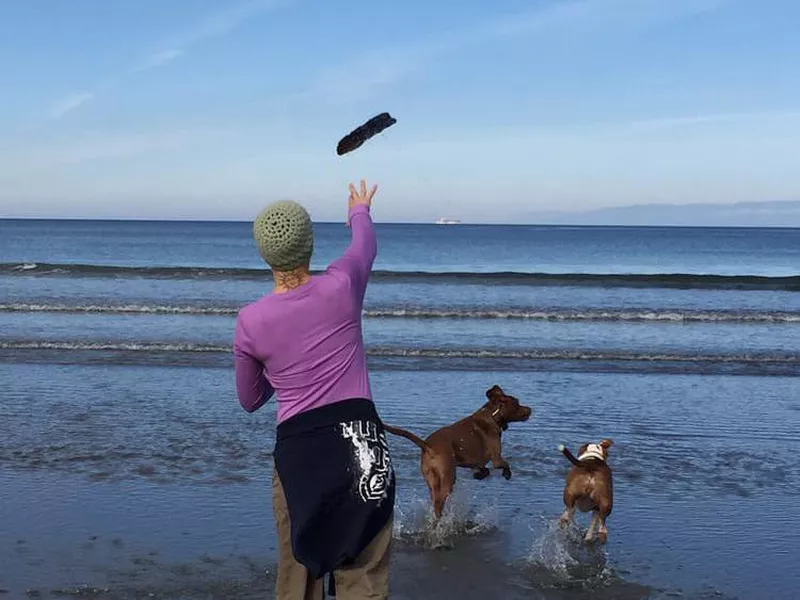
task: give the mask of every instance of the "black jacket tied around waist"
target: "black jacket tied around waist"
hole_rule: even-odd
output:
[[[393,512],[395,497],[395,478],[383,426],[372,401],[365,399],[351,399],[301,413],[278,425],[274,456],[276,469],[285,493],[291,525],[291,542],[295,559],[306,567],[315,579],[353,562],[386,524]]]

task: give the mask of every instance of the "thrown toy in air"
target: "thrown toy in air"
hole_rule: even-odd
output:
[[[396,120],[387,111],[372,118],[362,125],[352,131],[340,140],[337,146],[337,154],[341,156],[350,152],[358,148],[365,142],[374,136],[396,123]]]

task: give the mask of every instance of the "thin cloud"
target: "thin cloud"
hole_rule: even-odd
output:
[[[125,72],[131,75],[167,66],[188,53],[190,48],[210,39],[222,37],[230,33],[240,25],[262,13],[279,8],[289,2],[289,0],[251,0],[221,11],[210,14],[194,26],[185,31],[174,36],[162,48]],[[111,77],[103,84],[99,84],[92,90],[71,94],[56,102],[51,110],[51,117],[58,119],[79,108],[87,102],[95,98],[98,89],[108,87],[118,81],[119,77]]]
[[[209,128],[207,129],[180,129],[161,131],[107,134],[101,133],[86,134],[64,141],[51,141],[20,147],[0,148],[0,180],[27,179],[38,173],[42,173],[62,167],[107,160],[122,159],[151,154],[176,152],[202,144],[217,143],[238,132],[224,128]]]
[[[311,87],[305,94],[316,99],[321,97],[333,102],[355,102],[372,96],[381,88],[386,87],[422,69],[428,58],[434,54],[432,48],[425,47],[398,50],[378,51],[366,54],[350,62],[325,69],[316,76]]]
[[[732,0],[630,0],[565,0],[550,4],[547,8],[525,13],[510,15],[492,22],[488,26],[477,29],[474,33],[474,40],[478,41],[487,37],[492,38],[534,34],[562,35],[566,29],[573,33],[587,34],[611,30],[638,29],[654,24],[687,18],[720,9]]]
[[[187,53],[192,46],[211,39],[222,37],[229,34],[240,25],[264,12],[276,9],[286,4],[288,0],[252,0],[227,9],[211,14],[191,28],[170,38],[164,45],[164,49],[156,52],[151,55],[141,64],[134,68],[131,72],[139,72],[166,66]]]
[[[184,51],[180,49],[173,48],[158,52],[153,54],[141,64],[136,66],[131,69],[130,73],[137,73],[165,66],[171,63],[183,55]]]
[[[184,49],[197,43],[213,38],[227,35],[244,22],[264,12],[276,9],[288,4],[288,0],[252,0],[209,15],[195,26],[187,31],[175,37],[170,46]]]
[[[55,119],[60,118],[67,113],[78,108],[94,99],[95,96],[93,92],[78,92],[76,93],[72,93],[55,102],[52,107],[50,113],[51,117]]]
[[[666,115],[634,120],[617,120],[601,121],[579,124],[542,124],[534,126],[521,127],[460,129],[457,133],[448,132],[448,136],[437,130],[429,131],[428,137],[415,141],[413,151],[405,144],[403,152],[410,153],[428,151],[433,154],[446,155],[460,148],[485,147],[496,145],[509,153],[513,149],[516,154],[523,156],[533,143],[541,147],[551,148],[561,144],[605,143],[612,139],[620,139],[679,129],[691,129],[709,125],[734,126],[751,123],[772,127],[776,131],[800,125],[800,110],[764,110],[748,112],[724,112],[682,115]]]
[[[780,111],[742,112],[716,113],[709,113],[689,115],[658,117],[630,122],[626,128],[635,131],[647,131],[721,123],[737,123],[749,121],[782,120],[792,120],[800,118],[800,111]]]
[[[404,46],[380,49],[361,53],[351,61],[326,69],[319,74],[305,94],[337,100],[356,100],[373,94],[379,90],[429,67],[435,61],[468,47],[502,40],[535,35],[541,38],[552,37],[563,39],[567,36],[586,39],[589,35],[640,29],[659,23],[683,19],[720,9],[732,0],[559,0],[536,10],[506,15],[450,33]],[[358,87],[357,96],[351,92]]]

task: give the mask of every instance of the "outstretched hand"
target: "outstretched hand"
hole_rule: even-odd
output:
[[[366,205],[367,207],[371,207],[372,200],[377,190],[377,185],[373,185],[371,189],[368,190],[366,181],[362,179],[360,183],[360,190],[358,190],[354,184],[350,183],[349,188],[350,193],[348,203],[348,213],[354,207],[360,205]],[[349,225],[349,218],[348,216],[347,224]]]

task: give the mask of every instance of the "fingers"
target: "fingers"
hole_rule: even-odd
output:
[[[362,179],[360,182],[360,192],[353,183],[349,183],[350,200],[365,200],[370,202],[374,196],[378,188],[377,184],[373,185],[371,189],[368,190],[366,181]]]

